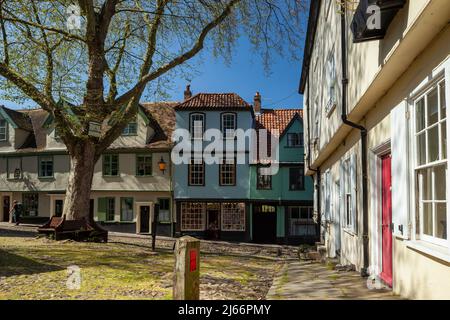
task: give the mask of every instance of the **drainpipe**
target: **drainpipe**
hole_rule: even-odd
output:
[[[310,132],[311,128],[310,123],[311,125],[310,118],[310,93],[309,78],[308,76],[307,84],[308,88],[307,97],[307,111],[308,139],[307,137],[308,144],[308,148],[307,163],[308,169],[316,173],[317,179],[317,183],[315,187],[315,192],[317,195],[317,211],[318,215],[317,219],[318,223],[316,232],[319,236],[319,240],[322,241],[321,228],[321,190],[320,186],[321,184],[320,167],[317,169],[313,169],[311,166],[311,147]]]
[[[362,174],[363,183],[362,184],[363,210],[363,267],[361,271],[362,276],[368,276],[369,259],[368,244],[369,244],[368,237],[368,195],[367,152],[367,130],[365,127],[348,120],[347,115],[347,99],[348,87],[347,64],[347,48],[346,25],[346,7],[344,3],[341,7],[341,29],[342,71],[342,112],[341,117],[344,124],[361,131],[361,152]]]

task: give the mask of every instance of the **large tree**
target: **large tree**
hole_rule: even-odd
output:
[[[301,43],[301,29],[300,18],[304,12],[306,0],[80,0],[76,1],[54,0],[0,0],[0,73],[3,98],[19,101],[25,99],[33,101],[52,116],[70,155],[71,165],[63,215],[69,220],[89,217],[90,188],[95,164],[101,155],[121,133],[128,122],[137,114],[139,100],[149,91],[164,88],[168,81],[167,76],[177,76],[189,60],[195,56],[207,45],[214,54],[230,60],[233,47],[240,36],[248,36],[256,52],[261,53],[266,68],[272,52],[282,53],[287,47],[292,54]],[[88,134],[90,122],[101,123],[101,134],[98,138]],[[252,75],[247,75],[248,81],[252,81]],[[70,104],[58,103],[67,100]]]

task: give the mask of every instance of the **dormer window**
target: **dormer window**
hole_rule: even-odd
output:
[[[0,141],[6,141],[7,139],[7,128],[8,124],[7,124],[6,120],[2,119],[0,119]]]
[[[190,127],[191,137],[194,139],[203,139],[204,128],[205,126],[205,121],[204,114],[200,113],[194,113],[190,115]]]
[[[288,133],[287,138],[287,146],[290,147],[302,147],[303,145],[303,134],[301,133]]]
[[[221,123],[223,135],[225,139],[230,139],[234,138],[236,127],[236,114],[232,113],[223,113],[221,116]]]
[[[130,136],[137,135],[137,129],[138,125],[137,124],[137,120],[135,119],[131,121],[130,121],[124,129],[122,133],[122,136]]]

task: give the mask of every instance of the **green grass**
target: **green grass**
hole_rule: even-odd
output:
[[[111,243],[105,244],[93,243],[57,242],[46,239],[11,237],[0,237],[0,299],[171,299],[174,260],[173,251],[160,249],[157,254],[152,254],[148,246],[144,246],[121,243]],[[254,299],[263,298],[270,284],[266,283],[261,284],[261,279],[271,283],[277,260],[221,254],[202,254],[200,267],[201,273],[201,293],[208,298],[209,289],[214,291],[214,298],[241,299]],[[67,267],[72,265],[80,267],[82,280],[80,290],[67,289],[66,283],[68,276]]]

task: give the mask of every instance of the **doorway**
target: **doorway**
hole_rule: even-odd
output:
[[[65,202],[61,199],[57,199],[54,204],[55,206],[55,208],[54,213],[56,217],[61,217],[63,213],[63,202]]]
[[[259,243],[276,243],[276,229],[277,219],[276,206],[272,205],[255,205],[253,212],[253,241]]]
[[[9,222],[10,216],[9,217],[10,205],[10,196],[3,196],[3,222]]]
[[[210,239],[214,240],[219,239],[220,227],[220,210],[218,209],[208,209],[207,212],[207,237]]]
[[[139,205],[140,224],[140,232],[138,233],[150,233],[150,206],[144,205],[140,206]]]
[[[391,170],[391,154],[381,157],[382,164],[381,169],[382,174],[381,185],[382,216],[381,230],[382,252],[382,271],[380,275],[381,279],[387,284],[392,287],[392,206],[391,191],[392,187]]]

